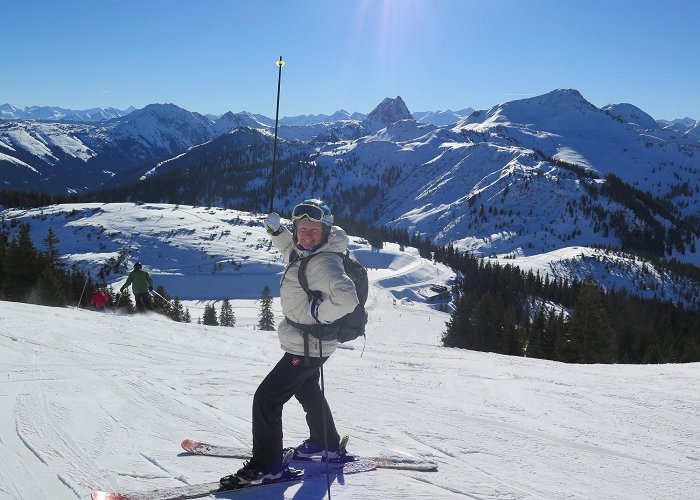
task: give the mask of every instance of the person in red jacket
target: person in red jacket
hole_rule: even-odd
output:
[[[89,304],[94,306],[98,310],[103,310],[105,306],[109,300],[109,298],[103,291],[98,289],[93,295]]]

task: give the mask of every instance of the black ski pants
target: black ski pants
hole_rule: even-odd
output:
[[[140,293],[135,293],[135,301],[136,307],[139,312],[143,312],[147,309],[152,311],[153,309],[150,300],[150,294],[147,292]]]
[[[327,435],[329,449],[338,449],[340,439],[333,420],[329,406],[323,396],[320,385],[320,368],[328,358],[310,357],[307,365],[303,357],[286,353],[260,384],[254,396],[252,413],[253,425],[253,455],[251,461],[266,468],[273,468],[279,465],[282,459],[283,439],[282,413],[284,404],[294,396],[301,404],[305,412],[312,442],[323,445],[323,409],[325,405]]]

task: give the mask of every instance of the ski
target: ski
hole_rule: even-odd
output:
[[[339,463],[345,462],[350,463],[355,460],[371,460],[378,468],[430,472],[438,470],[438,465],[436,461],[420,458],[399,456],[387,457],[359,457],[352,455],[346,455],[339,461],[334,462]],[[252,455],[251,450],[243,447],[236,447],[211,444],[188,439],[184,439],[181,444],[183,449],[193,455],[215,456],[220,457],[243,459],[248,459]],[[325,462],[321,456],[305,459],[296,457],[291,460],[295,463],[316,462]],[[329,462],[334,463],[333,459]]]
[[[229,495],[237,491],[248,490],[252,488],[270,487],[276,485],[322,477],[326,475],[325,462],[323,467],[313,465],[305,470],[292,469],[289,475],[274,481],[260,482],[253,482],[229,488],[221,488],[219,482],[206,483],[154,489],[145,491],[119,492],[93,491],[91,500],[179,500],[199,498],[222,493]],[[339,475],[351,474],[376,470],[376,465],[370,460],[363,459],[345,463],[329,463],[332,473]]]

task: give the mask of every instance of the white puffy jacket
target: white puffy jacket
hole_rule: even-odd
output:
[[[332,226],[327,241],[320,248],[313,252],[306,252],[296,247],[292,233],[284,227],[280,234],[272,237],[273,243],[288,262],[295,251],[301,258],[313,254],[320,254],[309,260],[306,269],[306,276],[310,290],[319,291],[323,300],[318,309],[318,318],[324,321],[332,322],[353,311],[359,302],[353,281],[345,274],[341,256],[331,252],[346,252],[349,241],[348,236],[341,227]],[[306,293],[298,280],[299,260],[296,260],[287,270],[282,279],[280,287],[281,304],[285,319],[279,324],[278,333],[281,346],[284,351],[299,356],[304,356],[304,336],[301,331],[290,324],[286,319],[303,324],[317,324],[315,319],[307,314],[309,302]],[[323,357],[328,357],[335,351],[337,344],[336,340],[325,341],[319,346],[319,340],[309,335],[309,356],[319,358],[321,346]]]

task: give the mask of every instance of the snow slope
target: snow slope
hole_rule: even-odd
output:
[[[364,355],[360,341],[338,350],[325,367],[326,392],[340,431],[351,435],[350,451],[360,454],[408,454],[430,457],[439,463],[439,472],[425,473],[385,470],[332,479],[331,492],[335,499],[452,498],[502,499],[641,498],[688,499],[700,486],[700,396],[700,364],[644,366],[571,365],[440,347],[440,337],[448,316],[421,302],[419,291],[430,284],[449,284],[453,273],[392,245],[376,252],[357,243],[356,254],[371,270],[370,321]],[[157,315],[125,316],[68,308],[49,308],[0,301],[0,499],[65,500],[88,497],[92,489],[144,489],[215,480],[241,466],[240,460],[185,456],[178,444],[185,437],[236,445],[250,445],[250,408],[255,387],[281,355],[275,332],[254,331],[259,306],[252,298],[233,301],[238,323],[234,329],[175,323]],[[217,498],[320,499],[327,495],[325,478],[226,495]],[[292,446],[307,437],[304,415],[294,400],[285,407],[285,443]],[[228,277],[231,297],[245,296],[245,274]],[[279,301],[275,300],[276,321],[280,320]]]

